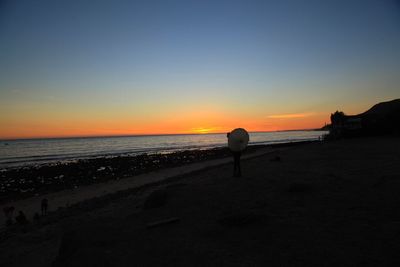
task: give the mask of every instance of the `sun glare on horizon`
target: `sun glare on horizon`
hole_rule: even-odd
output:
[[[193,128],[192,127],[191,132],[197,134],[202,134],[215,133],[221,130],[221,127],[199,127],[197,128]]]
[[[201,134],[223,132],[236,127],[245,127],[250,131],[268,131],[319,128],[329,122],[329,115],[339,109],[356,114],[364,111],[376,103],[397,98],[400,84],[400,58],[399,5],[390,1],[361,1],[349,0],[344,3],[333,1],[290,1],[284,4],[277,1],[175,1],[170,5],[161,0],[149,1],[101,1],[95,5],[88,0],[73,4],[68,1],[56,2],[48,0],[28,1],[1,1],[0,11],[0,138],[13,138],[116,135],[123,134],[169,134],[194,133]]]

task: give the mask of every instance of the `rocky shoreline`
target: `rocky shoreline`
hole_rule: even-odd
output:
[[[101,157],[88,159],[81,159],[71,162],[60,162],[15,168],[4,169],[0,170],[0,203],[13,199],[25,198],[40,194],[67,189],[72,189],[81,186],[134,176],[144,173],[191,163],[228,156],[230,152],[225,148],[217,148],[208,150],[190,150],[170,153],[168,154],[142,154],[134,156]]]
[[[51,192],[77,188],[81,186],[121,179],[167,168],[175,167],[207,160],[222,158],[230,156],[230,151],[225,147],[203,150],[187,150],[162,154],[158,153],[154,154],[143,154],[132,156],[101,157],[88,159],[78,159],[75,161],[58,162],[29,166],[6,168],[0,169],[0,204],[13,200],[26,198],[40,195]],[[249,146],[245,153],[251,153],[261,148],[265,147],[265,145]],[[283,144],[270,145],[271,147],[282,146],[287,146],[295,143]]]
[[[143,154],[132,156],[128,156],[124,155],[112,157],[102,157],[87,159],[78,159],[75,161],[57,162],[45,164],[29,166],[6,168],[0,169],[0,204],[13,200],[22,199],[67,189],[72,189],[87,185],[99,183],[131,177],[141,174],[168,168],[214,159],[229,157],[231,153],[228,148],[224,147],[202,150],[187,150],[161,154]],[[308,143],[314,141],[304,141],[300,142],[268,145],[254,145],[247,148],[245,153],[251,153],[256,151],[261,148],[270,147],[277,147]]]
[[[225,164],[175,176],[139,187],[127,187],[123,190],[110,190],[108,194],[93,194],[91,198],[84,190],[93,186],[81,187],[77,190],[64,190],[72,199],[75,193],[85,194],[89,198],[71,205],[58,205],[53,198],[48,198],[52,211],[36,220],[32,219],[33,212],[25,214],[30,222],[24,225],[14,224],[0,233],[0,266],[123,266],[134,265],[157,266],[190,266],[195,262],[203,266],[292,266],[297,264],[316,266],[397,266],[399,211],[399,166],[398,161],[399,141],[398,137],[348,139],[303,145],[293,144],[293,148],[269,149],[258,150],[272,152],[243,159],[243,177],[239,179],[231,177],[232,166],[227,158],[223,159]],[[32,203],[34,207],[31,211],[40,208],[41,196],[22,200]],[[137,177],[102,184],[102,189],[131,180]],[[16,209],[26,211],[28,206],[15,205]],[[159,173],[168,172],[167,168]],[[56,192],[59,198],[62,192]]]

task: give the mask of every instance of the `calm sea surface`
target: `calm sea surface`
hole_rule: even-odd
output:
[[[226,134],[203,134],[199,135],[174,135],[140,136],[106,137],[68,138],[46,139],[4,140],[0,142],[0,167],[20,166],[58,161],[72,160],[91,157],[113,156],[122,155],[133,155],[143,153],[165,153],[182,150],[193,149],[205,149],[226,146],[227,142]],[[283,132],[264,132],[250,133],[250,145],[283,143],[310,140],[316,140],[327,132],[323,131],[285,131]]]

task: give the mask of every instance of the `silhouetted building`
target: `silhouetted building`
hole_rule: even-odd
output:
[[[347,137],[367,135],[378,135],[392,133],[400,133],[400,99],[394,100],[377,104],[367,111],[357,115],[347,115],[340,111],[337,111],[331,115],[330,136],[334,138],[341,137]]]

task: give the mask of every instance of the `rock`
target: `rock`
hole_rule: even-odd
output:
[[[164,189],[160,189],[152,192],[147,198],[144,204],[144,209],[148,209],[160,207],[164,205],[166,205],[165,204],[167,200],[167,191]]]
[[[98,172],[106,170],[106,167],[103,166],[97,169]]]
[[[152,228],[162,226],[169,224],[175,223],[180,221],[180,219],[176,217],[172,217],[172,218],[165,219],[149,223],[146,227],[148,228]]]
[[[281,157],[279,156],[275,156],[275,157],[270,159],[271,162],[281,162]]]
[[[312,189],[311,185],[303,183],[294,183],[290,185],[288,189],[288,192],[293,193],[303,193],[310,192]]]
[[[237,212],[232,214],[221,217],[218,221],[221,225],[231,227],[242,227],[260,221],[263,217],[262,215],[256,214],[252,212]]]
[[[53,266],[113,266],[112,262],[109,262],[107,257],[104,253],[104,250],[112,249],[112,247],[125,242],[130,238],[123,228],[113,225],[113,221],[106,223],[99,223],[88,225],[84,225],[76,229],[70,230],[65,232],[62,238],[59,250],[59,253],[56,259],[53,263]]]

